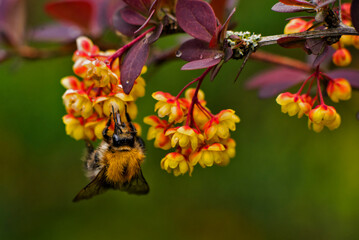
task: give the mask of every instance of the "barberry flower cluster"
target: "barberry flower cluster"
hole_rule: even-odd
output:
[[[345,47],[353,46],[359,50],[359,36],[347,35],[343,35],[338,42],[331,45],[336,50],[332,56],[332,60],[335,65],[340,67],[344,67],[349,65],[352,61],[352,57],[350,51]],[[307,30],[314,29],[313,23],[315,22],[315,19],[310,19],[312,20],[307,21],[301,18],[294,18],[289,21],[286,25],[284,29],[284,34],[289,34],[307,31]],[[342,23],[345,25],[352,27],[352,22],[350,12],[351,3],[345,3],[341,5],[341,9]]]
[[[148,132],[147,140],[155,139],[154,146],[166,150],[173,148],[173,152],[167,154],[161,161],[161,168],[170,173],[172,172],[176,176],[187,173],[192,174],[194,166],[198,164],[203,168],[215,165],[224,166],[228,164],[231,158],[235,157],[235,149],[236,143],[230,136],[230,131],[236,130],[236,125],[240,120],[233,110],[229,109],[223,110],[214,116],[206,106],[203,91],[191,88],[186,90],[184,98],[180,98],[181,94],[186,88],[185,88],[176,96],[172,96],[171,94],[163,92],[155,92],[151,96],[158,101],[155,106],[155,110],[158,116],[154,115],[145,118],[143,121],[151,126]],[[165,117],[169,119],[160,119]]]
[[[328,95],[333,102],[337,102],[340,100],[349,100],[351,97],[351,85],[346,79],[342,78],[333,79],[322,72],[320,72],[318,67],[314,73],[309,78],[305,80],[298,92],[294,94],[288,92],[279,94],[276,100],[279,105],[281,105],[281,109],[283,113],[288,113],[289,116],[294,116],[298,114],[298,119],[305,115],[308,117],[308,127],[316,132],[319,132],[323,130],[324,126],[332,130],[333,130],[339,127],[341,122],[341,117],[336,111],[334,107],[325,104],[320,86],[321,82],[326,82],[326,91]],[[317,89],[315,97],[310,96],[311,89],[316,79]],[[302,94],[303,89],[308,82],[310,82],[306,93]],[[313,107],[319,98],[318,104],[313,109]]]
[[[83,139],[90,140],[102,139],[102,132],[113,108],[117,112],[124,114],[125,105],[127,105],[127,111],[132,119],[136,118],[137,112],[137,107],[134,100],[145,95],[145,81],[141,76],[136,79],[133,89],[129,95],[125,94],[119,80],[120,74],[118,60],[112,61],[108,60],[115,51],[108,51],[104,52],[100,51],[98,46],[94,45],[92,41],[86,37],[79,37],[76,42],[78,47],[73,56],[74,65],[73,70],[76,75],[82,78],[81,80],[74,76],[68,76],[61,79],[61,84],[67,89],[62,97],[67,113],[63,118],[63,121],[66,126],[66,133],[77,140]],[[108,134],[112,134],[113,126],[111,126]],[[141,74],[146,73],[146,67],[144,67]],[[139,125],[135,124],[136,127],[140,133]]]
[[[332,60],[335,65],[338,66],[342,67],[347,66],[351,63],[352,59],[351,53],[349,51],[346,47],[353,46],[358,49],[359,49],[359,36],[345,35],[343,35],[338,42],[332,45],[332,47],[336,49],[336,50],[332,57]],[[353,27],[350,13],[351,3],[345,3],[341,5],[342,23],[348,26],[349,26]]]

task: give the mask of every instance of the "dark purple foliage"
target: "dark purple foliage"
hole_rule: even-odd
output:
[[[119,10],[120,14],[123,20],[129,24],[134,25],[142,25],[146,20],[146,18],[142,15],[136,11],[129,7],[125,7]]]
[[[124,7],[124,3],[122,1],[102,0],[64,0],[45,4],[45,11],[60,22],[65,24],[65,26],[69,26],[76,27],[82,30],[82,34],[91,35],[89,36],[97,37],[102,34],[102,33],[106,27],[110,26],[110,23],[115,10],[120,7]],[[47,26],[47,31],[56,31],[56,25],[54,25],[55,29],[51,29],[51,28]]]
[[[217,75],[222,67],[224,63],[224,60],[223,60],[213,68],[210,75],[210,79],[212,82]]]
[[[148,14],[148,12],[151,7],[153,0],[123,0],[127,5],[131,7],[137,11],[138,11],[144,14]]]
[[[314,68],[318,67],[321,63],[327,59],[329,51],[329,49],[328,45],[324,43],[322,46],[322,50],[321,53],[319,53],[315,59],[312,64],[313,69]]]
[[[135,31],[137,30],[139,26],[137,25],[132,25],[128,23],[122,18],[121,13],[121,9],[119,9],[114,13],[112,23],[114,28],[118,31],[127,36],[133,36]]]
[[[126,55],[121,65],[121,70],[120,68],[121,73],[120,77],[124,92],[127,94],[129,94],[133,86],[135,81],[140,74],[142,69],[145,64],[148,57],[150,46],[148,38],[145,38],[138,42],[132,47],[130,49]]]
[[[30,31],[28,35],[29,39],[37,41],[58,42],[66,42],[75,40],[76,38],[82,34],[82,32],[78,27],[74,26],[67,26],[54,23],[56,24],[50,24],[41,26]]]
[[[305,38],[295,37],[284,37],[277,40],[278,45],[285,48],[303,48],[305,46],[305,42],[306,42]]]
[[[315,7],[315,5],[308,2],[304,0],[278,0],[282,3],[288,5],[296,6],[307,7],[311,8]]]
[[[324,39],[320,38],[318,39],[308,39],[305,41],[305,45],[306,49],[310,50],[311,53],[315,55],[319,55],[323,50],[325,45],[326,46],[327,46],[326,41]]]
[[[246,87],[249,89],[259,89],[259,94],[258,92],[260,98],[267,98],[275,96],[280,93],[289,88],[303,81],[307,77],[308,73],[298,70],[289,68],[281,67],[273,69],[263,72],[259,73],[259,74],[253,77],[247,82]]]
[[[337,1],[338,0],[327,0],[329,1],[322,2],[317,5],[316,9],[322,8],[329,5],[330,4],[331,4]]]
[[[190,70],[199,69],[208,68],[213,66],[219,63],[222,59],[220,57],[218,58],[210,58],[198,60],[192,61],[188,63],[183,66],[182,66],[181,70]]]
[[[177,2],[176,9],[176,15],[179,26],[187,33],[195,38],[208,42],[210,42],[212,38],[216,31],[217,24],[215,15],[211,7],[207,2],[196,0],[181,0]]]
[[[351,13],[352,23],[355,29],[359,32],[359,0],[352,0],[351,9]]]
[[[334,70],[326,74],[332,78],[343,78],[347,79],[350,83],[352,87],[352,88],[359,89],[359,70],[349,69],[336,69],[338,70]]]
[[[213,49],[209,48],[209,44],[206,42],[196,39],[191,39],[182,44],[177,53],[178,56],[182,59],[186,61],[191,61],[210,58],[214,58],[217,54],[222,54],[222,51],[215,49]]]
[[[277,3],[270,9],[277,12],[287,13],[291,13],[305,11],[310,9],[311,8],[306,8],[295,6],[286,5],[280,2],[278,3]]]
[[[85,30],[89,30],[94,17],[94,6],[91,1],[81,0],[68,0],[70,1],[53,2],[45,4],[45,11],[53,17],[60,21],[73,25],[77,26]]]
[[[219,42],[221,42],[222,43],[226,35],[227,29],[231,19],[236,10],[236,8],[233,8],[233,9],[230,13],[228,17],[224,23],[221,27],[219,31],[219,39],[220,37]]]
[[[161,35],[161,34],[163,30],[163,24],[161,23],[157,25],[156,28],[149,37],[148,40],[149,44],[151,44],[158,40]]]
[[[0,3],[0,42],[5,41],[9,44],[13,46],[21,45],[24,41],[25,29],[25,16],[26,18],[25,11],[25,1],[17,0],[2,0]]]

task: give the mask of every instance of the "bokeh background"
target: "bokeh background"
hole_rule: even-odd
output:
[[[196,168],[192,176],[175,177],[160,169],[160,160],[167,153],[153,147],[153,142],[147,142],[147,158],[143,166],[143,171],[151,189],[148,196],[135,196],[111,190],[86,202],[72,203],[72,199],[88,181],[83,175],[81,158],[84,151],[84,144],[67,136],[61,119],[65,112],[61,97],[64,91],[59,81],[64,76],[73,74],[71,56],[52,59],[32,61],[16,58],[0,64],[0,137],[0,239],[196,239],[359,239],[359,123],[354,116],[359,109],[359,94],[355,91],[351,100],[334,105],[342,117],[342,126],[334,131],[324,130],[320,135],[308,130],[306,119],[294,119],[282,114],[274,98],[263,100],[257,99],[257,92],[245,90],[244,83],[250,76],[272,66],[264,63],[249,61],[238,82],[232,83],[241,61],[233,61],[225,66],[214,82],[206,80],[203,85],[208,105],[215,113],[225,108],[233,108],[242,120],[233,136],[237,142],[237,155],[227,167]],[[146,96],[138,100],[139,112],[137,121],[141,123],[145,134],[148,127],[142,123],[143,116],[152,115],[155,101],[150,97],[152,92],[161,90],[176,94],[187,82],[201,73],[194,71],[180,72],[181,60],[150,69],[145,78],[147,82]],[[281,33],[288,15],[273,12],[269,9],[276,1],[240,1],[235,18],[240,23],[236,29],[253,31],[265,35]],[[36,25],[50,20],[42,11],[42,1],[29,1],[30,9],[30,24]],[[296,50],[287,50],[274,46],[263,49],[305,59],[304,54]],[[358,68],[359,55],[355,54],[351,67]],[[172,40],[164,38],[158,44],[164,46],[168,45]]]

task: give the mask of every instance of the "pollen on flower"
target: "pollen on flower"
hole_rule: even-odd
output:
[[[134,100],[145,95],[145,82],[142,76],[148,68],[144,67],[141,74],[135,82],[134,91],[128,95],[124,93],[122,87],[119,83],[120,72],[118,58],[109,65],[107,59],[116,51],[110,50],[103,52],[87,37],[79,37],[76,42],[78,47],[73,56],[74,63],[73,67],[74,73],[83,79],[72,76],[65,77],[61,79],[61,84],[67,89],[63,96],[63,100],[67,113],[63,120],[66,126],[66,133],[77,140],[83,139],[90,140],[102,139],[102,130],[104,129],[109,116],[113,109],[120,112],[122,119],[126,119],[124,115],[125,106],[127,105],[127,112],[133,120],[136,116],[138,110]],[[109,136],[114,128],[110,125]],[[139,125],[134,123],[135,127],[140,131]]]

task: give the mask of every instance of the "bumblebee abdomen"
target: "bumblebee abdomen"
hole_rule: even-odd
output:
[[[107,166],[107,174],[106,172],[107,181],[114,184],[122,184],[128,182],[130,182],[133,177],[138,175],[140,171],[140,165],[144,158],[144,154],[135,149],[131,149],[130,151],[117,151],[113,153],[106,154]]]

